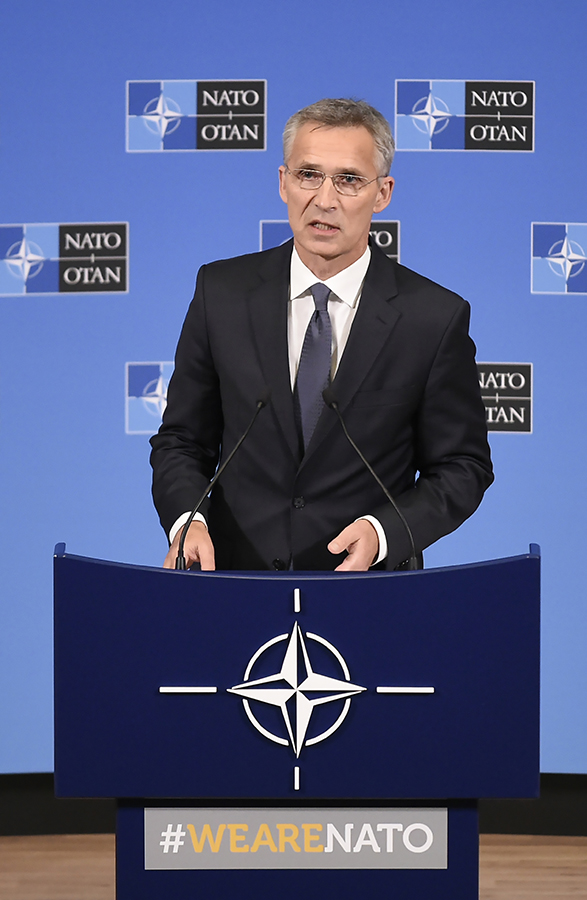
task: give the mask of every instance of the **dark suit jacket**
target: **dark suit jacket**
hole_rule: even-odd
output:
[[[204,509],[220,569],[271,569],[292,563],[295,569],[332,569],[341,561],[326,550],[327,543],[345,526],[361,515],[374,514],[385,528],[389,549],[387,567],[392,568],[410,555],[409,541],[395,512],[347,442],[334,412],[325,407],[305,455],[301,455],[295,422],[287,350],[287,314],[291,242],[275,249],[206,265],[199,272],[195,295],[182,328],[161,431],[153,438],[154,499],[164,530],[195,504],[215,470],[220,455],[228,454],[248,424],[258,398],[271,388],[270,404],[262,410],[249,436],[221,478]],[[400,506],[411,527],[418,552],[460,525],[476,508],[493,477],[472,342],[468,335],[469,306],[462,298],[389,259],[374,246],[356,318],[332,386],[349,431]]]

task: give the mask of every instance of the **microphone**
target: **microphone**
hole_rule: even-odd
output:
[[[269,388],[266,388],[257,401],[254,413],[246,429],[238,441],[229,455],[218,469],[193,509],[188,519],[182,528],[175,565],[175,570],[186,570],[186,562],[184,554],[184,546],[188,530],[201,506],[206,498],[210,493],[218,480],[248,435],[261,409],[265,407],[269,401],[271,392]]]
[[[349,433],[341,413],[334,393],[331,387],[327,387],[322,394],[325,404],[336,413],[346,438],[365,466],[377,483],[396,512],[408,536],[411,547],[411,554],[408,566],[408,570],[417,570],[421,568],[417,556],[413,535],[408,523],[392,496],[352,438]]]

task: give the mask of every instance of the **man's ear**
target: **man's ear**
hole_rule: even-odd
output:
[[[373,211],[377,213],[382,211],[389,205],[394,187],[394,180],[391,176],[386,176],[380,180],[379,188]]]
[[[285,165],[279,166],[279,193],[281,198],[283,202],[287,204],[287,196],[286,173],[286,169]]]

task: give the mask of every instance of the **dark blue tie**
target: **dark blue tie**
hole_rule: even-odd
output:
[[[304,338],[294,393],[304,449],[308,446],[324,405],[322,393],[330,381],[332,332],[330,319],[327,308],[328,298],[331,292],[329,288],[321,282],[311,287],[316,309],[311,318]]]

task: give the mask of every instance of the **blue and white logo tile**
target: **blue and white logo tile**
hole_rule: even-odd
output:
[[[20,225],[0,225],[0,295],[11,295],[59,292],[59,224],[22,224]]]
[[[532,223],[532,273],[531,292],[546,294],[587,294],[587,223]]]
[[[396,107],[395,130],[397,148],[411,150],[464,149],[465,81],[411,81],[397,80],[396,85]]]
[[[266,143],[266,82],[262,80],[225,81],[168,80],[164,81],[127,81],[127,152],[142,152],[218,150],[264,150]]]
[[[34,224],[0,225],[0,296],[29,294],[94,293],[113,292],[125,294],[128,290],[128,223],[38,223]]]
[[[126,434],[154,434],[159,428],[166,405],[168,384],[172,374],[174,366],[173,362],[128,362],[126,366]]]
[[[395,127],[397,150],[451,150],[532,151],[534,146],[534,82],[519,82],[451,80],[397,80]]]
[[[127,115],[127,151],[160,151],[168,149],[196,150],[196,127],[197,83],[193,81],[160,81],[154,82],[132,81],[127,83],[128,96]]]

